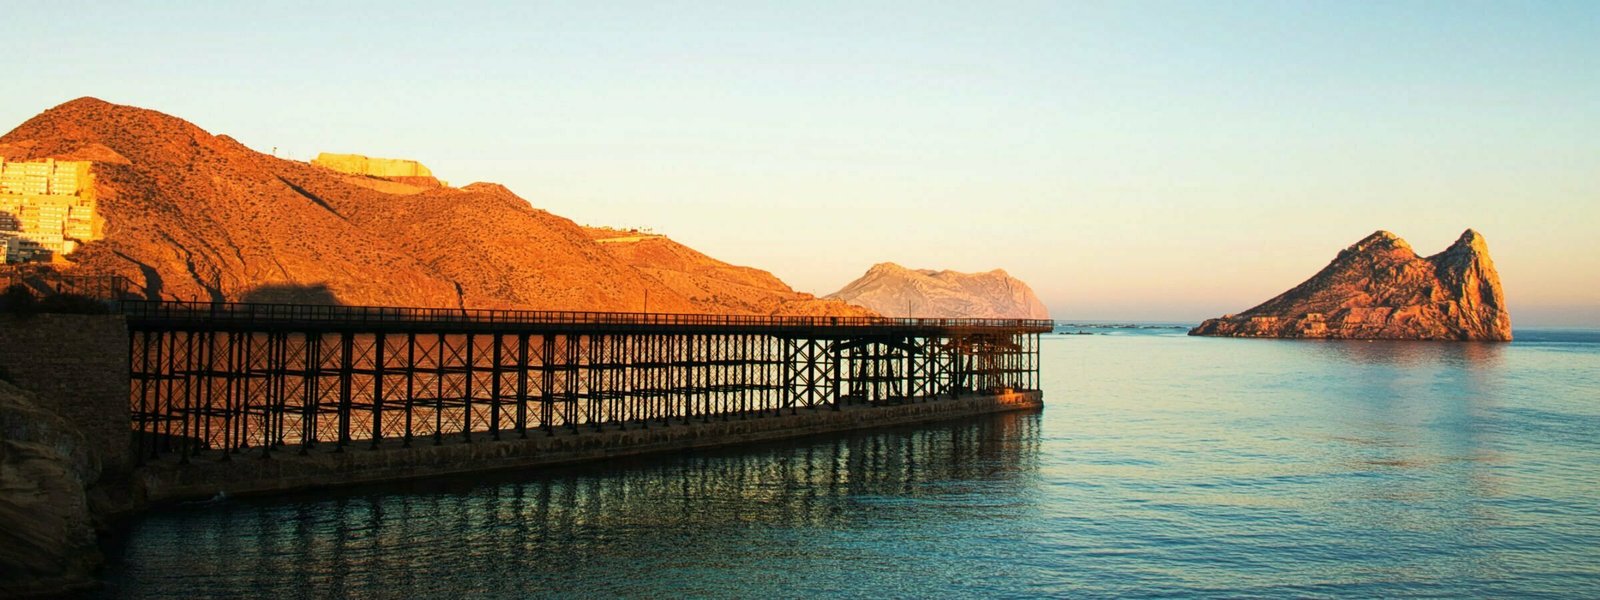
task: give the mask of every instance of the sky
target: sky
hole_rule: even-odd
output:
[[[7,40],[9,83],[0,95],[0,131],[64,101],[85,95],[160,110],[263,151],[304,160],[323,150],[418,159],[451,184],[498,181],[540,207],[584,224],[649,227],[725,261],[768,269],[801,291],[831,293],[879,262],[967,272],[1001,268],[1029,283],[1058,319],[1194,321],[1248,308],[1305,280],[1350,244],[1379,229],[1393,231],[1425,255],[1441,251],[1470,226],[1487,237],[1516,326],[1600,326],[1600,2],[1408,2],[678,3],[126,2],[81,9],[42,1],[0,5],[0,36]]]

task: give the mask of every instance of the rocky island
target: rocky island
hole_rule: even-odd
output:
[[[1378,231],[1343,251],[1315,276],[1286,292],[1242,313],[1207,320],[1191,331],[1189,335],[1245,337],[1359,339],[1511,341],[1512,330],[1499,279],[1482,234],[1468,228],[1447,250],[1426,258],[1419,256],[1406,242],[1388,231]]]
[[[826,298],[839,300],[870,309],[885,316],[929,318],[1012,318],[1049,319],[1049,313],[1027,284],[1000,269],[979,273],[964,273],[947,270],[911,269],[886,261],[873,266],[862,276]]]

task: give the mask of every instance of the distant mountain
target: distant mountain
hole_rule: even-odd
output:
[[[444,187],[413,162],[412,177],[381,177],[277,158],[251,150],[227,136],[215,136],[186,121],[154,111],[84,97],[45,111],[0,138],[0,155],[9,160],[92,160],[98,219],[104,220],[103,236],[67,256],[70,272],[124,274],[148,297],[224,301],[331,302],[350,304],[614,311],[640,310],[647,289],[652,312],[753,314],[769,305],[721,300],[716,294],[692,298],[614,255],[571,221],[536,208],[501,185],[478,183],[459,188]],[[773,310],[830,312],[830,305],[795,306],[774,302]],[[793,292],[774,279],[765,283],[781,294]]]
[[[1483,237],[1469,228],[1453,245],[1440,253],[1423,259],[1403,240],[1386,231],[1378,231],[1340,253],[1329,265],[1301,285],[1242,313],[1208,320],[1191,331],[1191,335],[1249,337],[1509,341],[1513,336],[1500,282]]]
[[[826,297],[865,307],[887,316],[933,318],[1024,318],[1049,319],[1048,311],[1027,284],[999,269],[982,273],[963,273],[952,271],[914,270],[892,263],[880,263],[872,267],[861,277]]]

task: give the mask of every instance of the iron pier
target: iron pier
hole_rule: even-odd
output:
[[[246,453],[341,451],[353,448],[521,438],[776,417],[810,411],[936,401],[973,394],[1034,390],[1039,388],[1039,336],[1054,327],[1049,320],[850,318],[531,311],[225,303],[121,301],[130,332],[131,413],[140,460],[209,456],[222,460]]]

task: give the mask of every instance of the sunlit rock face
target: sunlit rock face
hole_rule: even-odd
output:
[[[662,235],[634,230],[586,227],[586,233],[616,258],[660,282],[662,287],[693,301],[728,307],[728,312],[785,316],[827,316],[870,317],[878,315],[870,310],[838,300],[819,299],[810,294],[796,291],[769,272],[750,267],[734,265],[715,259]]]
[[[853,308],[799,294],[771,278],[725,289],[677,281],[675,275],[598,243],[573,221],[537,208],[499,184],[475,183],[459,187],[440,186],[426,167],[408,160],[375,159],[357,155],[323,155],[315,165],[256,152],[226,136],[212,134],[182,119],[150,110],[83,97],[45,111],[0,138],[0,156],[7,161],[94,160],[93,190],[105,233],[68,254],[66,269],[82,274],[112,274],[128,277],[137,293],[159,299],[636,312],[647,304],[652,312],[739,314],[860,314]]]
[[[1482,235],[1469,229],[1449,248],[1428,258],[1421,257],[1403,240],[1386,231],[1378,231],[1340,253],[1327,267],[1300,285],[1243,313],[1207,320],[1191,331],[1190,335],[1251,337],[1363,339],[1511,341],[1511,325],[1499,278]]]
[[[1049,319],[1048,311],[1027,284],[999,269],[982,273],[963,273],[952,271],[914,270],[892,263],[881,263],[869,269],[863,276],[827,297],[837,299],[868,308],[886,316],[928,318],[1022,318]]]

